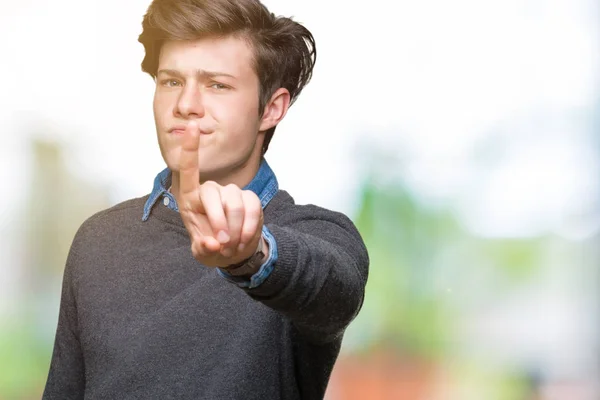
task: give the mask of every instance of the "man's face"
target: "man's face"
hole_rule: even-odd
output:
[[[200,129],[199,160],[201,180],[227,180],[253,161],[258,160],[264,134],[258,134],[259,130],[267,129],[259,116],[259,80],[252,66],[252,51],[243,39],[229,37],[225,38],[209,38],[193,41],[167,41],[163,46],[160,54],[154,101],[154,114],[160,150],[167,165],[174,172],[178,172],[183,130],[190,120],[196,120]]]

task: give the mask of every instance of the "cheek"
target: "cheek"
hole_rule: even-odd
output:
[[[161,108],[158,101],[155,99],[153,102],[153,112],[155,121],[157,126],[162,119],[161,110]]]
[[[153,111],[156,113],[158,109],[159,97],[157,91],[155,90],[153,98]]]
[[[259,121],[258,110],[258,100],[252,101],[247,99],[249,98],[241,96],[230,101],[221,103],[216,106],[211,114],[220,125],[225,125],[233,131],[231,133],[236,135],[247,134],[256,130],[258,119]]]
[[[164,118],[168,113],[170,109],[171,102],[169,98],[165,96],[159,96],[155,95],[153,102],[153,110],[156,118]]]

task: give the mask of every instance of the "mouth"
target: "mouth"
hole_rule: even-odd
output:
[[[173,127],[168,130],[168,133],[177,136],[181,136],[185,134],[186,126],[184,125],[179,125],[174,127]],[[201,130],[200,131],[200,135],[207,135],[211,133]]]
[[[184,125],[178,125],[173,127],[168,130],[168,133],[171,134],[179,136],[184,134],[185,132],[186,126]]]

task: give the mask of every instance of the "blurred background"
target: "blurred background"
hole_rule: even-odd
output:
[[[327,394],[326,400],[577,400],[600,399],[600,78],[600,4],[592,0],[481,0],[359,1],[269,0],[264,3],[276,14],[291,16],[308,27],[316,38],[318,54],[314,77],[279,128],[266,155],[281,184],[300,203],[313,203],[346,213],[357,223],[370,251],[371,269],[363,311],[349,328]],[[78,226],[95,212],[150,191],[154,177],[164,166],[156,141],[152,112],[153,81],[140,70],[144,48],[136,41],[149,0],[20,0],[0,0],[0,176],[4,194],[0,198],[0,400],[40,398],[47,375],[57,321],[62,270],[71,241]]]

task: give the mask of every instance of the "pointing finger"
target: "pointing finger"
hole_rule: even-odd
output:
[[[179,187],[182,197],[190,196],[193,193],[194,198],[197,198],[197,190],[200,185],[199,168],[198,162],[200,133],[197,123],[194,121],[190,121],[186,127],[183,137],[179,166]]]

